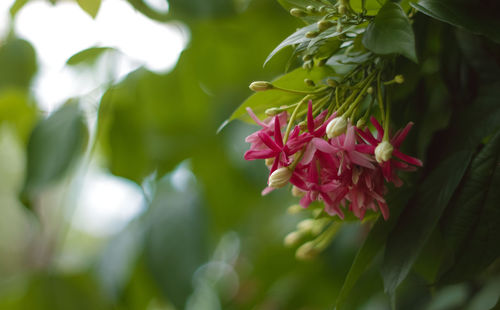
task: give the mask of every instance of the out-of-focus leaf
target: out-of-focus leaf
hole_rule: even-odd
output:
[[[132,180],[140,184],[145,177],[157,170],[160,175],[166,173],[204,144],[206,139],[200,138],[211,133],[207,132],[206,127],[208,116],[207,96],[197,84],[192,84],[191,67],[189,63],[165,75],[158,75],[143,69],[131,73],[125,80],[109,89],[102,98],[99,114],[99,121],[98,138],[109,161],[109,165],[112,173]]]
[[[387,1],[378,13],[373,22],[369,24],[365,33],[362,41],[365,47],[377,54],[400,54],[417,63],[414,34],[408,18],[399,4],[391,1]]]
[[[495,304],[500,301],[500,278],[497,274],[497,276],[485,284],[483,288],[471,299],[469,303],[465,309],[468,310],[498,309],[499,308],[494,308]]]
[[[421,12],[431,17],[450,24],[454,26],[464,28],[469,31],[478,34],[484,35],[498,43],[500,42],[500,33],[496,30],[500,29],[499,6],[497,1],[481,1],[480,3],[463,1],[439,0],[422,0],[417,3],[411,3],[412,6]]]
[[[389,236],[387,242],[382,270],[385,290],[392,295],[400,283],[404,280],[437,224],[440,217],[460,182],[466,170],[473,153],[471,150],[464,150],[453,154],[440,164],[438,168],[431,172],[418,189],[414,197],[400,217],[396,226]]]
[[[336,305],[336,310],[344,309],[344,305],[348,300],[349,295],[352,289],[371,264],[373,260],[383,247],[390,231],[396,224],[400,214],[411,197],[413,191],[410,187],[391,192],[387,199],[391,212],[389,220],[385,221],[383,218],[379,218],[372,228],[369,234],[357,253],[355,258],[344,282],[341,290],[337,298]]]
[[[92,47],[87,49],[86,49],[79,52],[70,57],[66,62],[66,64],[71,66],[82,65],[91,65],[95,63],[101,56],[107,52],[116,51],[114,48],[108,47]]]
[[[467,301],[468,293],[468,287],[464,284],[459,284],[457,285],[449,286],[442,289],[437,292],[431,302],[427,306],[424,310],[435,310],[458,309],[463,309],[463,304]]]
[[[202,207],[197,184],[190,171],[182,167],[160,180],[158,185],[157,192],[146,218],[149,222],[150,230],[146,238],[146,256],[148,265],[155,279],[168,299],[179,309],[184,309],[185,302],[193,290],[192,283],[192,276],[195,271],[207,258],[205,250],[205,241],[206,231],[205,216]]]
[[[458,282],[478,274],[491,264],[500,254],[500,214],[500,190],[500,135],[499,130],[478,155],[471,166],[469,178],[465,180],[464,186],[457,200],[456,206],[460,209],[455,211],[454,216],[445,228],[448,235],[449,242],[455,252],[455,263],[443,276],[440,282],[445,283]]]
[[[318,26],[316,24],[312,24],[310,25],[309,25],[299,29],[284,40],[269,54],[264,63],[264,65],[278,52],[285,47],[292,45],[306,42],[312,40],[304,35],[310,31],[313,31],[318,30]]]
[[[101,4],[101,0],[76,0],[79,5],[81,8],[83,10],[93,18],[95,18],[96,17],[99,10]]]
[[[263,117],[265,114],[265,110],[271,107],[277,107],[294,103],[299,101],[304,95],[272,89],[270,90],[256,93],[251,96],[241,105],[235,111],[228,120],[227,122],[239,118],[246,121],[251,121],[245,108],[250,107],[258,117]],[[329,76],[335,75],[335,72],[328,66],[324,66],[322,67],[316,67],[309,71],[299,68],[274,80],[272,83],[277,86],[301,91],[304,90],[312,90],[303,81],[307,78],[317,82]]]
[[[0,89],[7,86],[13,86],[23,88],[28,88],[34,75],[37,70],[36,52],[30,43],[21,39],[14,38],[0,43]]]
[[[13,126],[19,136],[24,142],[27,141],[29,135],[37,118],[36,106],[31,102],[27,94],[23,91],[10,88],[0,92],[0,124],[8,123]]]
[[[29,206],[30,202],[43,188],[62,177],[66,171],[85,148],[88,138],[88,133],[82,112],[77,103],[71,102],[63,106],[46,119],[39,122],[33,130],[28,143],[27,150],[27,167],[25,183],[21,195],[22,200]]]

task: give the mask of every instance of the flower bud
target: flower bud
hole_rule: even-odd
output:
[[[333,23],[331,21],[327,20],[322,20],[317,23],[318,24],[318,28],[320,32],[322,32],[329,28],[333,26]]]
[[[368,87],[368,88],[366,92],[369,94],[373,94],[374,90],[372,86]]]
[[[317,8],[311,5],[310,5],[306,7],[307,12],[314,14],[318,12],[318,10],[316,9]]]
[[[256,92],[269,90],[274,88],[274,87],[270,82],[262,81],[255,81],[250,84],[249,87],[251,90]]]
[[[303,69],[307,70],[311,70],[313,66],[313,62],[311,61],[308,61],[304,62],[302,66],[303,68]]]
[[[311,232],[315,224],[315,220],[311,219],[305,219],[298,223],[297,226],[298,230],[304,232],[304,233],[308,233]]]
[[[358,120],[356,124],[356,127],[360,129],[363,129],[364,128],[366,124],[366,120],[362,118]]]
[[[269,108],[265,110],[265,114],[269,116],[274,116],[280,113],[281,111],[281,109],[274,107],[273,108]]]
[[[293,186],[291,192],[292,192],[292,196],[297,197],[303,197],[305,194],[305,192],[298,188],[299,187]]]
[[[312,59],[312,55],[308,54],[307,54],[303,56],[302,59],[304,61],[308,61]]]
[[[290,214],[297,214],[303,211],[304,209],[301,205],[297,204],[295,205],[291,205],[293,206],[288,207],[287,212]]]
[[[265,165],[269,167],[271,167],[273,165],[275,158],[273,157],[271,158],[266,158],[265,161]]]
[[[307,38],[314,38],[319,35],[318,31],[310,31],[306,33],[305,36]]]
[[[397,82],[395,83],[400,84],[404,83],[404,76],[402,75],[396,75],[394,78],[394,82]]]
[[[319,251],[315,246],[314,242],[310,241],[305,243],[297,249],[296,254],[296,258],[300,260],[310,260],[314,258],[318,253],[319,255]]]
[[[337,87],[338,83],[334,80],[330,78],[329,77],[326,81],[327,85],[331,87]]]
[[[375,158],[378,163],[382,163],[387,161],[392,157],[393,147],[389,142],[385,141],[382,141],[375,149]]]
[[[326,14],[328,10],[327,6],[323,5],[321,6],[320,6],[318,10],[320,12],[318,13],[325,14]]]
[[[347,121],[344,117],[340,116],[342,117],[337,117],[330,121],[327,126],[326,129],[327,137],[330,138],[336,137],[346,132],[347,126]]]
[[[316,86],[314,82],[315,81],[313,81],[310,79],[306,78],[305,80],[304,78],[304,82],[307,86],[312,87]]]
[[[304,10],[297,8],[292,8],[290,11],[290,13],[292,16],[300,18],[300,17],[304,17],[308,15]]]
[[[279,188],[283,187],[288,184],[288,182],[290,179],[292,175],[292,171],[287,167],[283,167],[276,170],[269,176],[268,183],[269,186],[275,188]]]
[[[339,4],[338,10],[339,14],[344,15],[346,14],[347,10],[345,5],[341,4],[340,6]]]
[[[284,245],[287,247],[293,247],[299,244],[303,236],[303,235],[301,232],[295,231],[286,235],[284,239]]]

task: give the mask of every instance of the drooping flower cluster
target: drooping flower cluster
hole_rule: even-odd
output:
[[[358,128],[342,116],[337,118],[335,112],[328,116],[328,110],[323,111],[314,118],[312,102],[308,101],[306,124],[293,125],[286,111],[262,121],[248,107],[247,110],[252,119],[263,128],[246,138],[246,142],[251,143],[250,149],[245,153],[245,160],[265,159],[270,171],[267,187],[262,191],[264,195],[291,182],[293,195],[301,196],[300,204],[306,209],[314,200],[323,202],[325,211],[329,214],[344,219],[346,211],[351,211],[358,219],[363,219],[367,210],[380,211],[384,219],[389,219],[389,209],[384,198],[387,190],[386,183],[392,183],[396,186],[401,186],[402,182],[397,175],[398,170],[414,170],[416,166],[422,166],[422,161],[402,153],[399,148],[412,126],[411,122],[390,139],[380,124],[373,116],[370,120],[377,133],[373,134],[369,128]]]

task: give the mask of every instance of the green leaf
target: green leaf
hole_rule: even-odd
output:
[[[172,174],[162,178],[159,182],[156,194],[150,207],[150,211],[146,218],[149,222],[150,227],[146,242],[146,259],[152,274],[168,299],[179,309],[184,309],[185,302],[193,290],[192,283],[192,276],[199,266],[207,260],[205,241],[206,232],[205,227],[205,218],[201,204],[198,187],[194,178],[186,168],[181,166]],[[175,175],[180,173],[182,175],[180,184]]]
[[[489,6],[485,0],[484,5],[478,5],[474,2],[443,0],[422,0],[417,3],[411,3],[412,6],[421,12],[433,18],[467,30],[474,33],[483,35],[500,44],[500,34],[498,30],[500,27],[500,20],[498,12],[498,5],[493,0]]]
[[[24,187],[21,196],[23,201],[29,206],[30,202],[47,186],[61,178],[75,160],[84,150],[88,139],[88,134],[87,129],[82,112],[77,103],[68,103],[55,112],[46,119],[39,122],[33,130],[27,146],[27,169]]]
[[[95,18],[96,17],[99,10],[101,4],[101,0],[76,0],[82,10],[83,10],[93,18]]]
[[[0,124],[4,124],[6,123],[12,125],[16,132],[23,142],[26,142],[37,118],[37,110],[35,104],[31,102],[28,94],[18,89],[9,88],[3,91],[0,91]]]
[[[264,63],[264,67],[272,57],[278,52],[285,47],[296,44],[298,44],[310,41],[312,39],[307,37],[304,35],[310,31],[318,31],[318,27],[316,23],[309,25],[299,29],[284,40],[269,54]]]
[[[252,121],[251,120],[247,113],[246,108],[249,106],[258,117],[265,117],[265,110],[271,107],[277,107],[294,103],[302,99],[304,95],[286,92],[274,89],[256,93],[251,96],[237,108],[231,116],[220,128],[220,131],[228,122],[238,118],[247,121]],[[299,68],[278,78],[272,82],[276,86],[300,91],[311,90],[303,81],[307,78],[317,82],[329,76],[335,75],[335,73],[331,67],[327,66],[315,67],[310,71]]]
[[[465,172],[473,153],[470,149],[454,153],[439,165],[424,181],[413,198],[400,217],[395,228],[389,235],[385,252],[382,270],[385,290],[392,295],[400,283],[404,280],[437,224],[442,213],[450,200]]]
[[[380,10],[374,20],[368,26],[362,41],[366,48],[377,54],[387,55],[388,54],[400,54],[417,63],[414,34],[409,20],[400,5],[391,1],[387,1],[385,5]]]
[[[500,216],[500,194],[498,190],[500,186],[500,130],[485,146],[472,162],[469,175],[465,180],[456,200],[456,204],[450,206],[451,212],[445,219],[443,230],[446,235],[449,244],[455,255],[455,264],[442,276],[441,283],[457,282],[477,275],[500,255]]]
[[[369,267],[373,260],[383,247],[385,243],[390,230],[394,227],[401,212],[411,196],[413,191],[411,187],[408,187],[392,191],[387,198],[387,200],[391,213],[388,221],[379,218],[371,230],[368,236],[358,251],[337,298],[336,305],[336,310],[341,310],[347,301],[351,291],[359,279]]]
[[[91,65],[95,63],[101,56],[107,52],[112,51],[116,51],[116,49],[109,47],[90,47],[92,48],[85,49],[71,56],[66,62],[66,64],[71,66],[82,65]]]
[[[25,89],[29,88],[32,79],[37,70],[36,54],[32,45],[27,41],[15,38],[11,38],[1,44],[0,45],[0,88],[12,86]]]

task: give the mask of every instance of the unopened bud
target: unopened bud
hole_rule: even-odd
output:
[[[318,36],[319,32],[317,31],[310,31],[306,33],[305,36],[307,38],[316,38],[314,37]]]
[[[318,12],[318,10],[316,9],[317,8],[311,5],[310,5],[306,7],[307,12],[311,13],[313,14]]]
[[[337,117],[330,121],[326,127],[326,131],[328,138],[331,138],[336,137],[346,132],[347,126],[347,121],[344,117],[340,116],[342,117]]]
[[[265,114],[269,116],[274,116],[280,113],[281,111],[281,109],[274,107],[273,108],[269,108],[265,110]]]
[[[276,170],[269,176],[268,185],[271,187],[275,188],[279,188],[283,187],[288,184],[288,182],[290,179],[292,175],[292,171],[287,167],[283,167]]]
[[[256,92],[269,90],[274,88],[274,87],[270,82],[264,81],[255,81],[250,84],[249,87],[251,90]]]
[[[324,6],[320,6],[318,10],[320,12],[318,13],[325,14],[326,14],[328,10],[327,6],[323,5]]]
[[[304,70],[311,70],[313,65],[312,61],[306,61],[308,62],[304,62],[302,66]]]
[[[382,163],[387,161],[392,157],[393,147],[389,142],[385,141],[384,141],[377,145],[375,149],[375,158],[378,163]]]
[[[333,23],[331,21],[327,20],[322,20],[318,22],[318,28],[320,32],[324,31],[329,28],[333,26]]]
[[[317,256],[318,253],[319,255],[319,251],[315,246],[314,242],[310,241],[305,243],[297,249],[296,254],[296,258],[300,260],[310,260]]]
[[[288,207],[287,212],[290,214],[296,214],[302,212],[304,209],[301,205],[297,204],[295,205],[291,205],[293,206]]]
[[[326,81],[327,85],[331,87],[337,87],[338,83],[334,80],[330,78],[329,77]]]
[[[305,219],[298,223],[297,226],[298,230],[303,232],[306,233],[310,233],[312,230],[315,224],[315,220],[311,219]]]
[[[404,76],[402,75],[397,75],[394,77],[394,81],[398,84],[400,84],[404,83]]]
[[[284,239],[284,245],[287,247],[293,247],[299,244],[303,236],[303,235],[301,232],[295,231],[286,235]]]
[[[275,158],[266,158],[265,161],[265,165],[269,167],[273,165]]]
[[[346,14],[347,10],[346,11],[346,6],[342,4],[340,6],[339,4],[338,10],[339,14],[344,15]]]
[[[305,192],[298,188],[299,187],[293,186],[291,192],[292,192],[292,196],[297,197],[303,197],[305,194]]]
[[[301,9],[297,8],[293,8],[290,10],[290,14],[295,17],[304,17],[308,15],[307,12]]]
[[[312,87],[316,86],[314,82],[315,81],[313,81],[310,79],[306,79],[308,78],[304,79],[304,82],[307,86]]]
[[[302,59],[304,61],[308,61],[312,59],[312,55],[308,54],[307,54],[303,56]]]
[[[374,90],[373,87],[370,86],[370,88],[369,86],[366,92],[369,94],[373,94]]]
[[[360,129],[363,129],[364,128],[366,124],[366,120],[362,118],[358,120],[356,124],[356,127]]]

